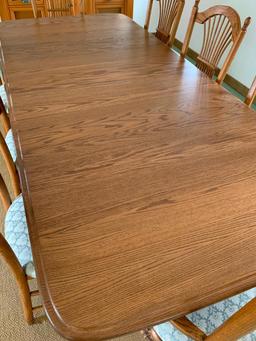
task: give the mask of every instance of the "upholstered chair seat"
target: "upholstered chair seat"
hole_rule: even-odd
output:
[[[25,270],[26,274],[34,279],[36,276],[33,261],[27,223],[26,218],[24,204],[22,194],[20,194],[12,203],[9,208],[6,214],[5,221],[5,237],[10,246],[14,252],[19,261],[21,265]]]
[[[7,133],[6,138],[5,136],[5,141],[7,145],[10,152],[12,158],[15,164],[17,158],[17,154],[15,145],[13,136],[12,129],[10,129]]]
[[[251,300],[256,297],[256,288],[247,291],[233,297],[220,302],[199,310],[188,315],[187,314],[187,318],[208,335],[209,335],[221,325],[232,315],[243,307],[247,303]],[[155,326],[154,329],[163,341],[192,341],[192,339],[186,336],[173,326],[171,323],[168,322]],[[240,339],[240,341],[256,341],[256,331]]]

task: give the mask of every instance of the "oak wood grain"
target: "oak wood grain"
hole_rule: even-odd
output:
[[[163,321],[177,318],[202,307],[255,286],[256,280],[256,188],[255,151],[256,116],[250,109],[211,80],[194,66],[171,51],[153,36],[122,15],[99,15],[93,16],[14,21],[0,24],[0,35],[5,61],[5,69],[12,101],[11,118],[18,154],[18,160],[33,251],[40,291],[48,317],[58,332],[71,340],[99,340],[146,328]]]

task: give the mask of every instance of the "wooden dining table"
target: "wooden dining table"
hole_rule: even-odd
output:
[[[54,328],[68,340],[100,340],[136,331],[186,314],[256,286],[256,115],[241,102],[183,58],[156,39],[154,35],[145,31],[129,18],[118,14],[109,15],[85,16],[2,22],[0,28],[2,63],[9,98],[11,122],[18,155],[18,165],[38,283],[46,314]]]

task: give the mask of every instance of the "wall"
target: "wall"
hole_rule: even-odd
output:
[[[252,16],[252,22],[248,30],[247,34],[235,59],[229,71],[229,74],[248,87],[250,86],[256,74],[256,0],[202,0],[199,6],[200,10],[203,10],[214,5],[220,4],[232,6],[233,8],[237,10],[241,17],[242,22],[248,16]],[[194,0],[186,0],[186,3],[181,21],[177,34],[177,38],[183,42],[189,20],[192,8],[194,4]],[[145,19],[148,1],[149,0],[134,0],[134,20],[143,27]],[[191,40],[190,47],[199,53],[202,31],[200,25],[197,25]],[[150,30],[154,31],[157,25],[158,15],[158,2],[155,0],[152,15]]]

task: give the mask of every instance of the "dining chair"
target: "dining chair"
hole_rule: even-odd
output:
[[[187,316],[184,316],[172,321],[159,325],[155,326],[144,331],[146,338],[153,341],[187,341],[191,340],[200,341],[204,340],[207,341],[236,341],[250,333],[253,333],[253,341],[256,337],[256,332],[252,332],[256,329],[256,287],[243,293],[235,296],[192,313]]]
[[[0,176],[0,198],[5,215],[4,226],[4,234],[0,233],[0,256],[5,262],[13,275],[18,287],[22,306],[25,319],[29,325],[33,323],[33,313],[35,310],[42,309],[41,305],[37,306],[33,306],[32,301],[33,297],[39,296],[39,290],[30,290],[29,283],[36,278],[36,275],[34,267],[28,230],[22,193],[18,194],[12,202],[6,185],[1,175]],[[17,181],[19,183],[17,174]]]
[[[45,3],[48,16],[52,17],[65,16],[69,16],[74,15],[74,4],[73,0],[46,0]]]
[[[197,58],[197,67],[208,76],[212,78],[216,73],[219,64],[222,58],[229,49],[228,53],[217,77],[217,81],[220,85],[222,83],[237,52],[241,44],[251,21],[250,17],[246,18],[243,26],[241,26],[240,16],[232,7],[219,5],[212,7],[202,12],[199,12],[199,4],[200,0],[196,0],[192,12],[182,49],[181,54],[182,58],[186,56],[189,46],[195,23],[204,24],[204,30],[202,49]]]
[[[0,119],[2,127],[3,133],[5,134],[5,138],[1,133],[0,136],[0,152],[7,168],[10,178],[14,193],[15,197],[16,196],[20,193],[20,187],[19,182],[17,176],[17,170],[15,164],[17,157],[16,149],[13,137],[12,128],[11,130],[9,118],[6,112],[5,107],[1,98],[0,96]]]
[[[245,102],[249,107],[252,106],[253,103],[256,97],[256,76],[251,87],[245,100]]]
[[[159,3],[159,17],[157,29],[155,34],[157,38],[167,45],[172,46],[174,42],[176,34],[183,10],[185,4],[185,0],[157,0]],[[147,13],[144,28],[148,30],[150,22],[152,11],[153,4],[153,0],[149,0],[148,5]]]
[[[49,17],[72,16],[76,15],[75,14],[74,5],[74,0],[45,0],[46,15]],[[32,7],[35,19],[36,18],[38,17],[38,12],[36,0],[31,0]],[[80,13],[83,14],[85,13],[85,0],[80,0]]]

